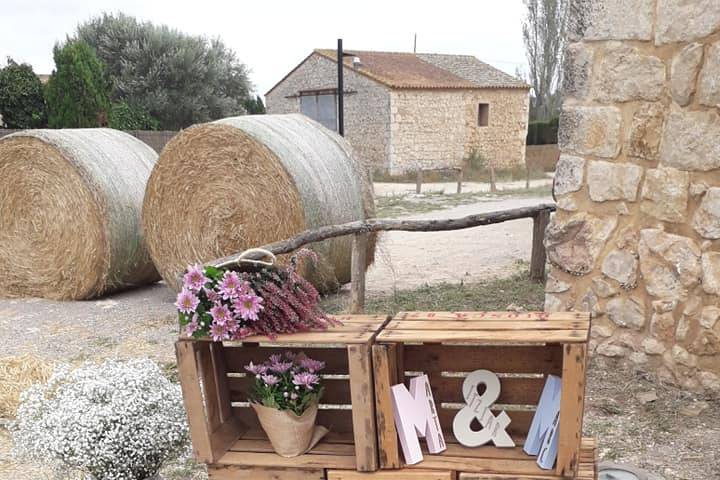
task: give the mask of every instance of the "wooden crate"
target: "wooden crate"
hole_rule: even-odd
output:
[[[194,454],[199,461],[207,463],[210,479],[324,478],[325,469],[372,471],[378,469],[378,460],[375,421],[371,342],[389,317],[383,316],[350,315],[335,317],[344,324],[327,330],[281,335],[271,341],[266,337],[249,337],[240,342],[216,342],[181,339],[176,342],[179,375],[189,422]],[[329,427],[331,432],[308,453],[294,458],[284,458],[274,452],[247,400],[254,379],[243,370],[249,362],[259,363],[265,361],[271,354],[287,351],[305,352],[308,356],[326,362],[326,367],[322,372],[325,389],[318,414],[318,424]]]
[[[415,468],[485,474],[485,478],[590,478],[577,476],[586,470],[581,467],[581,438],[585,383],[586,353],[590,321],[587,313],[436,312],[401,312],[392,319],[377,337],[373,349],[379,444],[381,469]],[[466,374],[478,369],[487,369],[500,375],[501,393],[493,411],[505,410],[512,420],[508,430],[518,446],[523,444],[548,374],[562,376],[562,387],[559,449],[557,465],[554,471],[543,470],[520,447],[501,449],[491,446],[468,448],[461,446],[453,436],[452,422],[457,411],[465,405],[462,393],[462,383]],[[441,455],[427,455],[421,464],[407,466],[403,464],[392,413],[390,386],[422,372],[428,374],[448,448]]]

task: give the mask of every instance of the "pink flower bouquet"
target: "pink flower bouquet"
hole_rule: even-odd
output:
[[[277,334],[328,328],[333,322],[319,307],[319,295],[316,289],[297,273],[295,257],[287,267],[267,266],[249,271],[240,271],[197,265],[189,266],[183,278],[182,290],[177,296],[176,304],[181,328],[188,337],[199,338],[210,337],[213,341],[238,340],[253,335],[263,334],[271,338]],[[301,250],[301,255],[314,255]]]

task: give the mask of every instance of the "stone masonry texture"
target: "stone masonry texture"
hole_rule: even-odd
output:
[[[571,9],[570,36],[566,59],[565,96],[559,131],[561,154],[555,185],[558,207],[545,235],[550,267],[546,289],[546,310],[588,310],[594,319],[590,350],[595,355],[619,357],[689,390],[720,392],[720,3],[716,0],[573,0]]]
[[[525,143],[529,105],[528,90],[521,88],[432,89],[413,89],[391,88],[345,67],[345,134],[357,157],[375,170],[398,174],[414,171],[418,168],[435,168],[459,166],[472,154],[479,152],[488,164],[500,169],[523,165],[525,161]],[[336,88],[337,67],[333,61],[314,52],[266,95],[267,112],[273,114],[300,112],[299,92]],[[481,103],[489,104],[489,119],[487,127],[478,125],[478,110]]]

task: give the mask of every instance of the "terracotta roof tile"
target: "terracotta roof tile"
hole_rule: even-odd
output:
[[[466,89],[489,88],[529,88],[525,83],[471,56],[457,55],[422,54],[396,52],[385,52],[346,50],[344,62],[347,66],[364,75],[393,88],[424,89]],[[314,52],[336,62],[336,50],[316,49]],[[357,69],[353,67],[352,59],[356,56],[360,58],[361,66]]]

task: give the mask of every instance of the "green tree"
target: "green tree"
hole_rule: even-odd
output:
[[[142,107],[128,104],[124,101],[113,103],[108,114],[109,127],[120,130],[157,130],[159,126],[159,122],[145,111]]]
[[[6,66],[0,70],[0,113],[3,123],[9,128],[25,129],[30,128],[41,128],[47,126],[47,113],[42,84],[29,64],[18,64],[8,57]]]
[[[246,99],[243,105],[245,109],[248,114],[265,114],[266,110],[263,102],[260,96],[256,94],[255,98],[249,97],[251,98]]]
[[[77,37],[91,45],[101,60],[106,64],[108,75],[112,83],[111,97],[114,102],[125,101],[129,104],[141,106],[152,117],[157,119],[161,129],[180,129],[193,124],[244,113],[243,105],[252,88],[248,79],[248,70],[237,58],[235,52],[218,39],[210,40],[203,37],[187,35],[171,28],[138,21],[134,18],[123,14],[105,14],[78,26]]]
[[[87,43],[82,41],[69,40],[63,45],[56,45],[53,52],[56,68],[53,72],[46,87],[46,96],[49,113],[49,126],[53,128],[75,128],[104,126],[107,122],[107,114],[109,107],[109,86],[104,76],[104,66]]]

